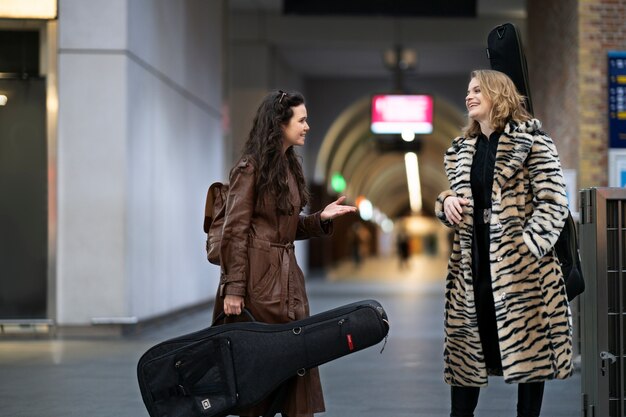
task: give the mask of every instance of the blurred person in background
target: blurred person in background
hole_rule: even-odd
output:
[[[359,221],[358,221],[352,225],[351,233],[349,237],[353,260],[356,268],[360,267],[364,258],[368,256],[370,252],[370,247],[372,236],[367,227]]]
[[[410,255],[409,238],[405,230],[400,230],[399,234],[398,232],[396,243],[399,261],[399,265],[400,269],[404,269],[410,265],[408,263]]]

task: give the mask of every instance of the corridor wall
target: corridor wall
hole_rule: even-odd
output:
[[[209,266],[204,253],[204,235],[201,228],[206,190],[210,182],[224,178],[224,141],[222,133],[222,96],[223,0],[210,2],[151,0],[116,0],[105,2],[94,0],[59,0],[58,235],[56,321],[61,325],[120,324],[133,323],[209,301],[213,297],[219,276],[218,268]]]

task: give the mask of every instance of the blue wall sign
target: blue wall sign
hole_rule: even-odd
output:
[[[608,83],[609,93],[608,97],[609,103],[609,126],[610,148],[626,148],[626,52],[609,51],[608,54]]]

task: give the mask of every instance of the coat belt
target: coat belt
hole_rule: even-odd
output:
[[[286,300],[287,304],[287,312],[290,320],[295,320],[295,299],[293,278],[293,274],[289,274],[292,255],[294,254],[294,247],[293,243],[283,244],[275,243],[271,243],[271,247],[277,248],[281,251],[280,262],[280,277],[282,285],[282,291],[281,296],[283,300]]]

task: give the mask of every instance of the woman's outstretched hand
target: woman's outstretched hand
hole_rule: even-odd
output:
[[[345,196],[341,196],[335,201],[326,206],[322,212],[320,216],[322,221],[330,220],[348,213],[356,212],[357,208],[353,206],[342,205],[343,201],[347,198]]]

